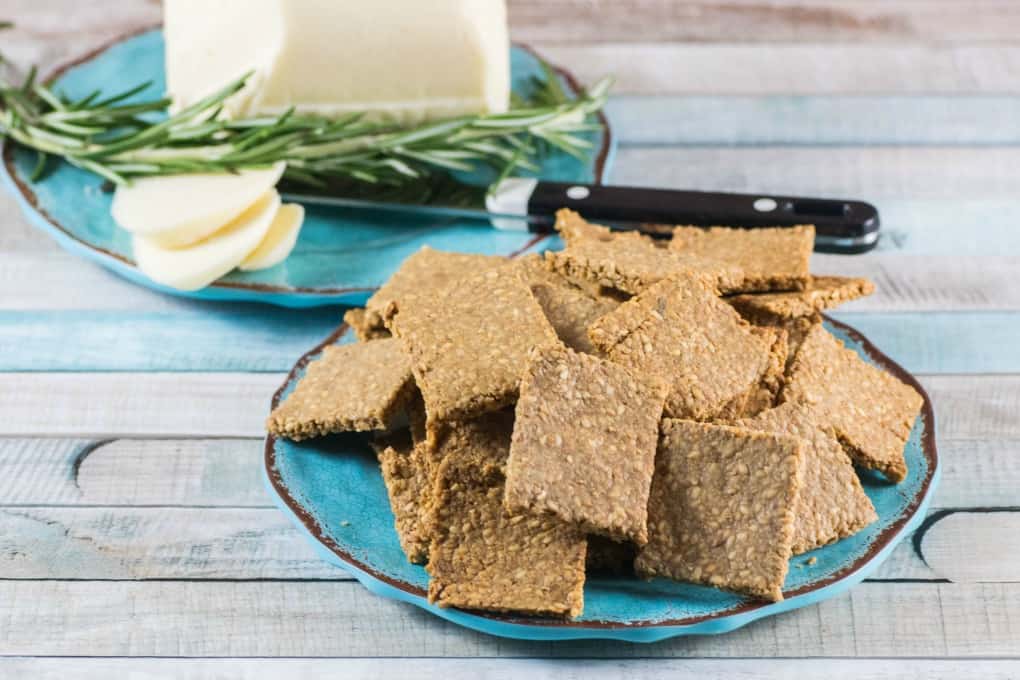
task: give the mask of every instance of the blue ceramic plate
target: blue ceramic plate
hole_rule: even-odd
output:
[[[176,291],[152,282],[139,272],[133,261],[129,235],[115,226],[109,211],[112,194],[102,192],[99,177],[61,162],[45,180],[34,184],[30,179],[36,161],[34,153],[9,145],[4,149],[2,171],[5,182],[18,199],[30,222],[52,235],[67,250],[95,261],[134,282],[167,293],[214,300],[252,300],[294,307],[330,304],[361,304],[407,256],[426,244],[438,249],[505,255],[534,249],[540,239],[526,233],[496,231],[486,221],[309,207],[296,248],[286,261],[271,269],[250,273],[234,272],[197,293]],[[144,98],[164,92],[162,32],[156,28],[113,43],[56,72],[55,87],[76,98],[95,90],[111,91],[152,80]],[[555,181],[600,183],[605,181],[614,145],[607,121],[600,115],[603,132],[588,135],[593,147],[588,163],[556,152],[542,159],[540,177]],[[542,74],[537,56],[525,47],[515,46],[511,53],[513,86],[518,94],[527,88],[530,77]],[[577,83],[563,70],[558,71],[568,91],[578,92]]]
[[[646,582],[635,578],[590,578],[585,586],[583,616],[571,622],[445,609],[429,604],[426,598],[428,577],[423,567],[408,563],[399,545],[378,464],[365,439],[351,434],[299,443],[268,437],[265,449],[265,471],[269,489],[279,505],[310,540],[324,560],[346,569],[373,593],[414,604],[442,618],[479,631],[512,638],[548,640],[606,638],[649,643],[677,635],[725,633],[760,618],[813,604],[843,592],[869,575],[922,520],[939,477],[932,404],[916,379],[882,354],[855,330],[829,319],[826,327],[866,360],[886,370],[915,387],[926,399],[904,451],[910,474],[903,483],[893,486],[866,475],[861,480],[879,515],[878,521],[857,535],[792,559],[784,590],[785,600],[776,604],[754,601],[717,590],[659,579]],[[317,358],[325,345],[354,341],[353,334],[345,326],[302,358],[274,397],[273,407],[290,392],[309,362]]]

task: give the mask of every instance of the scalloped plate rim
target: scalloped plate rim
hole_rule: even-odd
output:
[[[13,169],[12,143],[3,139],[0,143],[0,177],[29,223],[50,235],[63,248],[72,254],[94,262],[135,284],[178,297],[216,301],[253,301],[294,308],[304,308],[334,304],[358,304],[374,291],[376,287],[311,288],[276,286],[266,284],[218,281],[198,291],[183,291],[154,282],[140,272],[134,263],[101,247],[84,241],[65,228],[39,205],[35,192]],[[162,28],[161,23],[138,28],[109,40],[80,56],[58,65],[45,77],[45,82],[51,82],[75,67],[85,64],[124,42]],[[603,126],[602,140],[598,155],[591,163],[594,184],[602,184],[607,178],[616,153],[615,136],[603,109],[596,114]],[[575,76],[562,66],[552,65],[555,72],[561,76],[573,92],[579,92],[581,87]],[[529,249],[549,236],[541,233],[512,253],[503,253],[510,256]],[[537,52],[527,44],[514,42],[514,46],[537,56]]]
[[[920,416],[924,422],[921,450],[928,464],[927,473],[911,503],[875,540],[866,553],[849,566],[820,583],[802,587],[777,603],[745,602],[733,609],[688,621],[639,621],[629,624],[614,622],[526,619],[509,615],[472,612],[432,605],[420,590],[375,571],[344,552],[319,533],[314,521],[293,497],[275,469],[275,437],[267,435],[264,448],[263,481],[273,500],[325,561],[343,569],[371,592],[387,598],[409,603],[443,619],[476,631],[513,639],[550,641],[555,640],[606,639],[647,643],[679,636],[727,633],[757,620],[817,603],[844,592],[861,582],[882,564],[901,541],[922,523],[941,476],[941,467],[937,451],[934,411],[930,397],[914,376],[879,350],[861,332],[824,314],[825,322],[840,329],[858,343],[869,358],[917,390],[924,400]],[[311,359],[346,332],[347,324],[342,324],[335,332],[300,358],[272,398],[272,407],[276,406],[283,392]]]

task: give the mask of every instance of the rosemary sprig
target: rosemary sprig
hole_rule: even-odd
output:
[[[173,114],[166,114],[170,101],[164,98],[135,102],[134,98],[149,86],[147,82],[105,98],[98,90],[74,101],[36,81],[34,71],[17,87],[0,80],[0,134],[40,154],[34,176],[44,175],[47,156],[56,156],[121,186],[134,178],[176,174],[230,172],[286,161],[288,183],[322,188],[362,183],[389,190],[487,167],[501,178],[520,170],[537,170],[537,158],[552,148],[582,159],[592,146],[583,134],[601,128],[589,118],[604,105],[610,84],[608,78],[573,100],[564,92],[555,73],[546,66],[544,76],[533,80],[527,98],[516,98],[509,112],[463,117],[406,128],[368,120],[357,114],[334,119],[289,110],[279,115],[228,120],[220,115],[225,100],[243,88],[251,74],[247,74],[200,101]]]

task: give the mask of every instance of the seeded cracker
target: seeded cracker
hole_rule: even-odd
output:
[[[408,257],[386,283],[377,290],[366,302],[366,319],[364,323],[365,328],[384,329],[385,311],[390,304],[419,294],[431,295],[437,290],[457,279],[470,274],[495,269],[507,263],[505,258],[493,256],[441,251],[424,246]]]
[[[430,422],[464,419],[509,405],[516,399],[520,379],[530,350],[556,347],[561,343],[516,267],[506,266],[458,280],[432,296],[419,296],[406,303],[391,304],[389,325],[410,356],[412,370],[423,397]]]
[[[794,525],[793,555],[797,555],[838,540],[856,533],[877,519],[875,509],[865,493],[848,457],[834,436],[817,425],[810,415],[794,404],[787,403],[777,408],[765,411],[753,418],[736,421],[735,425],[749,429],[796,437],[804,442],[804,473]]]
[[[594,321],[619,306],[620,301],[613,297],[577,287],[558,274],[547,269],[539,256],[521,258],[520,266],[533,294],[561,341],[568,347],[577,351],[592,354],[598,353],[587,336],[587,328]]]
[[[769,358],[769,347],[750,330],[750,326],[728,305],[720,300],[697,275],[681,275],[662,281],[595,322],[588,331],[592,342],[613,361],[630,369],[638,376],[666,382],[670,390],[666,400],[665,413],[671,417],[705,420],[714,417],[732,400],[749,392],[763,374]]]
[[[444,450],[435,485],[428,570],[431,577],[428,599],[443,606],[569,617],[577,616],[582,612],[586,542],[581,532],[550,517],[508,513],[503,506],[504,487],[500,464],[507,457],[513,413],[503,412],[452,427],[439,445]]]
[[[586,542],[582,534],[553,518],[507,513],[502,505],[503,485],[488,487],[466,484],[456,484],[444,490],[437,500],[438,510],[437,534],[430,547],[430,560],[427,568],[432,578],[429,585],[429,600],[441,606],[574,618],[582,613]]]
[[[679,273],[695,273],[704,276],[709,283],[723,292],[733,292],[741,289],[743,274],[739,267],[700,257],[686,255],[658,247],[649,238],[635,232],[613,232],[597,225],[578,225],[579,216],[568,209],[557,212],[557,226],[568,246],[563,251],[546,253],[547,266],[572,281],[583,281],[633,294],[637,294],[664,278]]]
[[[831,426],[854,460],[864,468],[880,470],[890,481],[898,483],[905,478],[907,471],[903,450],[923,401],[919,393],[893,376],[867,363],[819,325],[808,334],[796,356],[782,396],[783,401],[801,404],[821,426]]]
[[[808,287],[802,291],[753,295],[738,295],[727,299],[743,316],[755,323],[772,324],[798,318],[811,316],[849,301],[872,294],[875,286],[867,279],[832,276],[812,276]]]
[[[741,289],[750,292],[804,290],[810,281],[809,262],[814,243],[815,230],[811,224],[798,226],[744,229],[727,227],[704,228],[688,226],[675,227],[670,248],[678,252],[711,259],[741,267],[745,276]]]
[[[643,576],[660,576],[712,586],[780,602],[792,546],[797,498],[801,483],[803,457],[800,440],[731,427],[666,419],[663,425],[649,505],[649,542],[640,551],[635,562],[635,570]]]
[[[373,320],[375,317],[367,312],[364,308],[352,308],[345,312],[343,318],[344,322],[353,329],[358,341],[362,342],[391,337],[391,333]]]
[[[624,367],[563,348],[535,355],[523,377],[506,474],[506,506],[511,510],[550,513],[591,533],[643,544],[647,539],[647,505],[665,389],[663,385],[643,382]]]
[[[310,364],[294,391],[268,417],[267,428],[271,434],[297,440],[343,431],[388,430],[402,414],[402,409],[412,395],[414,387],[408,360],[395,339],[384,339],[371,342],[329,346],[324,349],[322,357]]]

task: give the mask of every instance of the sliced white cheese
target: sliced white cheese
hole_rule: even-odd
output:
[[[202,241],[185,248],[166,248],[140,235],[133,236],[134,256],[139,269],[154,281],[181,290],[196,290],[207,286],[235,268],[259,246],[268,232],[281,205],[279,194],[274,190],[270,190],[249,208],[219,231]]]
[[[241,271],[253,271],[270,268],[282,262],[290,253],[296,244],[304,216],[304,207],[298,204],[284,204],[279,209],[266,235],[261,243],[238,267]]]
[[[198,242],[221,228],[246,210],[277,184],[284,170],[286,164],[278,163],[270,168],[241,171],[237,173],[177,175],[137,179],[131,185],[118,188],[113,200],[111,210],[114,219],[122,228],[152,243],[167,248],[179,248]]]
[[[391,0],[372,2],[347,0],[164,0],[167,88],[176,108],[188,105],[253,69],[250,86],[227,102],[226,113],[233,116],[279,112],[291,107],[335,117],[350,112],[366,112],[380,118],[405,123],[472,113],[506,111],[510,89],[509,41],[505,0]]]

